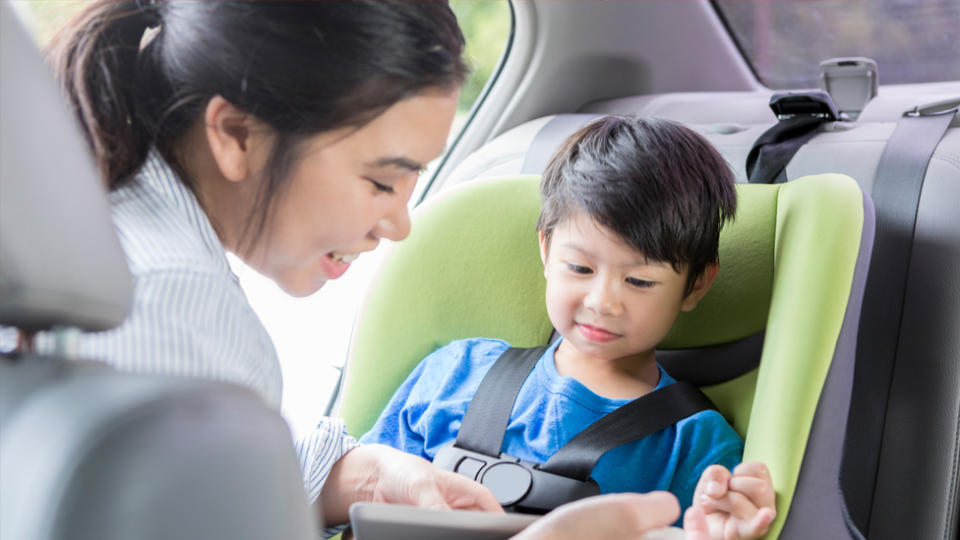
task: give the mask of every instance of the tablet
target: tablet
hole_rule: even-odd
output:
[[[448,540],[452,538],[459,540],[504,540],[521,531],[541,516],[518,514],[500,514],[476,511],[456,510],[434,510],[401,505],[370,503],[355,503],[349,509],[351,528],[356,540]]]

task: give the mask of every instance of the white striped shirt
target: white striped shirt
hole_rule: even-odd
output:
[[[282,386],[280,364],[271,339],[248,302],[225,257],[225,251],[208,218],[192,193],[154,150],[133,181],[109,194],[113,217],[135,284],[133,311],[121,326],[110,331],[80,334],[74,345],[78,357],[102,360],[125,372],[194,376],[242,385],[253,389],[272,407],[279,410]],[[324,419],[311,434],[295,443],[309,500],[314,502],[334,462],[357,444],[339,419]],[[44,348],[53,347],[51,338],[37,344]]]

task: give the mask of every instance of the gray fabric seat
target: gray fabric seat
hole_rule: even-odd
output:
[[[0,357],[0,538],[22,540],[207,538],[211,539],[315,538],[317,521],[308,507],[290,433],[282,418],[248,390],[230,385],[184,378],[123,375],[95,362],[66,361],[59,357],[19,353]],[[35,331],[68,326],[90,331],[106,330],[120,324],[129,309],[134,286],[109,217],[106,197],[86,148],[37,50],[7,3],[0,3],[0,121],[0,325]]]
[[[882,440],[861,437],[854,419],[845,436],[860,454],[847,458],[876,464],[875,484],[870,493],[845,493],[855,531],[873,539],[926,538],[953,538],[957,536],[960,487],[954,479],[960,474],[960,332],[960,248],[960,119],[958,115],[938,145],[927,168],[920,198],[892,383],[886,388],[857,388],[856,392],[880,393],[887,409],[870,412],[883,418]],[[592,118],[602,114],[636,114],[662,117],[682,122],[709,138],[733,167],[739,182],[746,182],[745,161],[754,141],[777,121],[768,107],[769,92],[702,92],[627,97],[588,104],[577,111],[535,119],[504,132],[468,157],[452,172],[448,181],[455,183],[486,177],[540,172],[557,143]],[[855,178],[870,195],[883,149],[903,112],[918,105],[960,96],[960,83],[939,83],[920,87],[882,88],[854,123],[829,123],[793,157],[786,170],[789,179],[812,174],[841,173]],[[859,374],[872,369],[870,357],[856,359]]]

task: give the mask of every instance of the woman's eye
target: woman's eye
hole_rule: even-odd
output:
[[[394,193],[394,188],[390,186],[368,177],[364,177],[364,179],[372,183],[378,191],[386,193]]]
[[[591,273],[591,269],[588,267],[578,265],[570,263],[566,263],[568,269],[573,272],[579,274],[587,274]]]
[[[648,288],[654,286],[655,282],[647,280],[636,278],[627,278],[626,281],[629,284],[635,287],[642,288]]]

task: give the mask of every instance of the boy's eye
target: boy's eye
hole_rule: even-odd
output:
[[[394,188],[378,181],[372,178],[364,177],[364,179],[372,183],[378,191],[386,193],[394,193]]]
[[[591,273],[591,269],[588,267],[578,265],[570,263],[566,263],[567,268],[571,271],[578,274],[587,274]]]
[[[642,288],[648,288],[654,286],[655,282],[647,280],[636,278],[627,278],[626,281],[629,284],[635,287]]]

